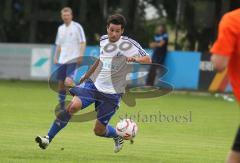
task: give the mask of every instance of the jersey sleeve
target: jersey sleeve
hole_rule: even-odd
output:
[[[218,35],[217,39],[214,44],[212,48],[211,49],[211,53],[219,55],[230,56],[233,54],[235,46],[236,46],[236,36],[234,32],[234,26],[230,25],[232,24],[232,21],[228,15],[224,15],[224,16],[220,22],[218,31]]]
[[[79,38],[78,36],[79,40],[80,44],[82,42],[86,42],[86,39],[84,31],[81,25],[79,24],[78,23],[77,28]]]
[[[133,46],[131,48],[128,52],[129,54],[135,56],[141,57],[145,56],[149,56],[149,54],[143,49],[139,43],[132,39],[128,38],[129,43]]]

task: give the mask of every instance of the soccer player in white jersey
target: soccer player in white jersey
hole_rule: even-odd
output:
[[[54,64],[58,65],[57,74],[58,86],[59,100],[60,108],[63,109],[65,108],[66,88],[69,86],[73,86],[74,84],[73,80],[75,73],[75,69],[77,68],[77,64],[80,64],[81,60],[81,58],[83,55],[85,50],[86,44],[86,40],[83,28],[80,24],[72,20],[73,16],[71,8],[67,7],[64,7],[61,11],[61,17],[64,23],[60,26],[59,26],[58,30],[55,45],[56,43],[56,52],[54,58]]]
[[[74,113],[89,106],[90,104],[95,103],[95,108],[97,115],[94,130],[95,135],[108,138],[113,138],[115,146],[114,152],[118,152],[122,149],[123,141],[122,137],[118,136],[114,127],[109,124],[109,121],[119,107],[119,103],[124,92],[126,84],[125,82],[129,64],[133,64],[132,62],[147,64],[151,63],[151,59],[138,43],[131,39],[125,36],[122,36],[126,23],[125,18],[119,14],[114,14],[109,17],[107,21],[107,35],[102,36],[100,40],[100,56],[85,75],[81,79],[81,84],[74,87],[69,90],[73,97],[73,98],[67,109],[59,113],[56,119],[53,123],[47,135],[43,137],[39,136],[36,137],[36,141],[42,149],[46,149],[57,133],[66,126]]]

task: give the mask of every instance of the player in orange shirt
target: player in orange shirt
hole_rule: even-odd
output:
[[[233,91],[239,104],[240,104],[240,8],[225,14],[221,20],[219,26],[218,37],[211,50],[212,55],[211,60],[213,64],[215,69],[219,71],[223,71],[226,67],[228,70],[228,76],[233,89]],[[232,150],[229,155],[227,159],[227,163],[240,163],[240,128],[239,126],[232,148]]]

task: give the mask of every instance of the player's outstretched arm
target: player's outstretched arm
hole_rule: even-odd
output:
[[[152,63],[152,61],[150,57],[148,56],[144,56],[142,57],[136,58],[136,62],[144,64],[148,64]]]
[[[99,58],[98,60],[96,60],[92,66],[90,68],[81,78],[79,83],[81,84],[82,82],[90,77],[96,69],[99,64],[100,60]]]
[[[129,62],[137,62],[143,64],[148,64],[152,63],[151,58],[148,56],[144,56],[136,58],[134,57],[128,57],[127,60]]]

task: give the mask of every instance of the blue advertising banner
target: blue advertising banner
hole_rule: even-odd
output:
[[[167,55],[165,62],[165,65],[168,70],[167,74],[161,79],[163,80],[171,84],[172,84],[175,89],[198,89],[199,74],[199,70],[201,53],[197,52],[174,51],[173,51],[169,51]]]

